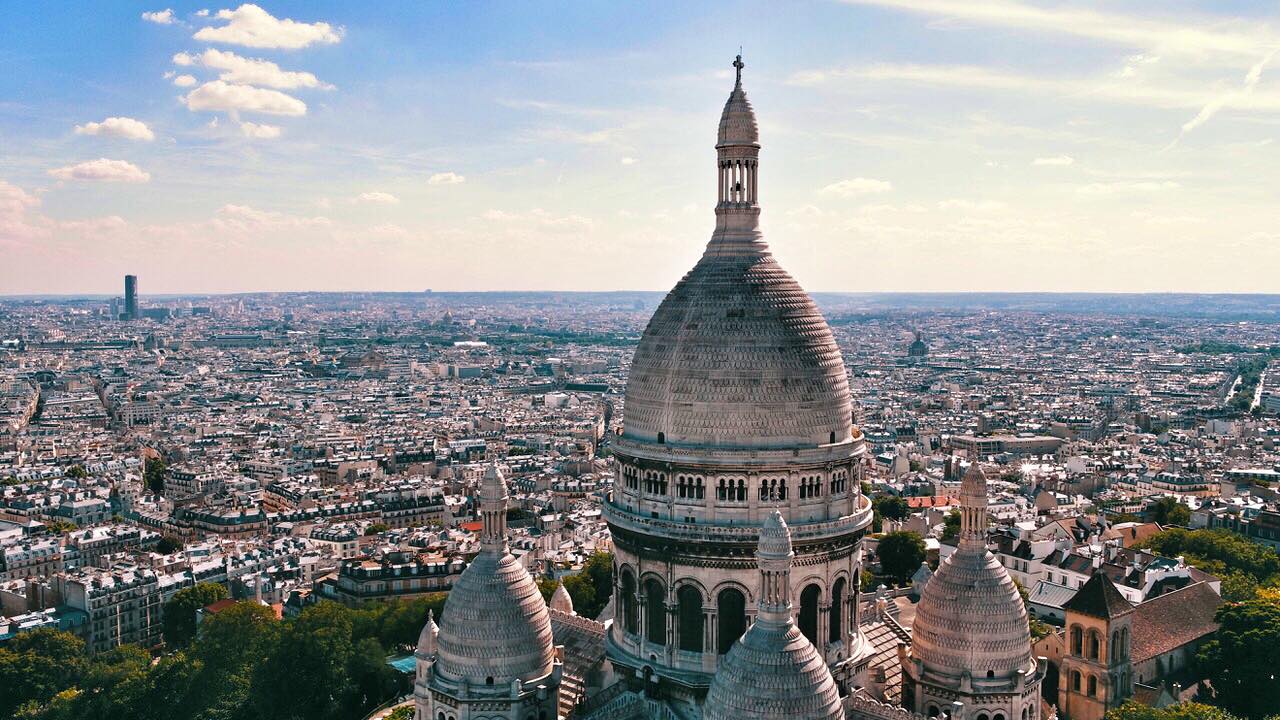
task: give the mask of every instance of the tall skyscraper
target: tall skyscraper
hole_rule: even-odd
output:
[[[125,275],[125,305],[124,314],[128,320],[136,320],[139,316],[137,297],[137,276],[133,275]]]

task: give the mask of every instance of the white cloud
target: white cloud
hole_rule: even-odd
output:
[[[360,194],[358,198],[361,201],[377,204],[390,205],[398,204],[400,202],[399,198],[392,194],[378,191],[373,191]]]
[[[186,104],[191,111],[248,111],[274,115],[295,116],[305,115],[307,108],[304,102],[279,91],[240,85],[233,85],[220,80],[215,80],[204,84],[186,96]]]
[[[234,10],[222,9],[215,17],[228,22],[223,26],[202,28],[193,35],[194,39],[206,42],[238,45],[257,48],[298,49],[314,44],[334,44],[340,41],[342,33],[341,27],[336,29],[324,22],[308,23],[276,18],[259,6],[252,4],[244,4]]]
[[[328,227],[333,223],[327,218],[322,216],[310,217],[290,215],[275,211],[265,211],[242,205],[227,204],[221,208],[211,224],[215,229],[242,232],[251,232],[265,230],[295,228]]]
[[[99,135],[117,137],[133,140],[152,141],[155,136],[153,132],[144,122],[129,117],[110,117],[100,122],[91,122],[75,127],[75,133],[81,135]]]
[[[1209,101],[1194,118],[1182,125],[1179,137],[1203,125],[1225,106],[1232,101],[1240,102],[1244,100],[1253,93],[1261,78],[1262,71],[1280,50],[1273,49],[1250,68],[1246,75],[1243,85],[1240,89],[1221,94]]]
[[[632,165],[638,162],[636,158],[630,157],[623,157],[620,161],[622,165],[627,166]]]
[[[1243,22],[1231,23],[1215,22],[1177,23],[1141,16],[1099,12],[1090,9],[1063,7],[1040,7],[1009,0],[844,0],[851,4],[872,5],[1042,33],[1062,33],[1172,54],[1177,53],[1199,58],[1206,54],[1218,53],[1255,58],[1280,43],[1280,38],[1264,29],[1264,25]]]
[[[1056,156],[1035,158],[1032,162],[1032,166],[1070,166],[1075,162],[1073,157],[1065,155],[1058,155]]]
[[[145,21],[165,25],[173,24],[175,20],[174,14],[172,9],[166,9],[161,11],[144,12],[140,15]]]
[[[196,57],[186,52],[180,52],[172,55],[172,62],[177,65],[182,66],[190,66],[196,63]]]
[[[28,216],[28,211],[34,211],[40,204],[39,198],[8,182],[0,180],[0,248],[9,245],[17,245],[19,241],[31,239],[45,235],[48,230],[42,226],[37,218]]]
[[[173,85],[180,87],[189,87],[194,86],[197,82],[196,78],[189,74],[182,74],[173,78]]]
[[[207,67],[223,71],[218,77],[223,81],[234,84],[262,86],[281,89],[308,88],[333,89],[333,86],[319,81],[314,74],[307,72],[282,70],[276,63],[265,60],[242,57],[232,52],[208,49],[198,56],[193,56],[182,53],[186,62],[181,64],[201,64]]]
[[[1109,195],[1127,193],[1149,193],[1177,189],[1181,187],[1180,183],[1167,180],[1160,181],[1154,180],[1143,180],[1141,181],[1120,181],[1100,183],[1094,183],[1078,187],[1077,191],[1083,194],[1092,195]]]
[[[821,192],[825,194],[832,194],[844,197],[851,197],[870,194],[877,194],[892,190],[892,183],[884,180],[860,177],[844,180],[823,187]]]
[[[150,181],[150,175],[136,166],[126,161],[102,158],[95,160],[83,162],[75,165],[49,170],[48,175],[60,180],[78,180],[139,183]]]
[[[196,12],[194,16],[201,17],[208,17],[210,13],[208,9],[201,9]]]
[[[277,126],[256,123],[245,121],[240,122],[240,130],[244,136],[259,139],[271,139],[278,138],[281,134],[281,128]]]
[[[460,184],[465,182],[465,177],[450,171],[451,172],[445,172],[433,174],[428,180],[428,184],[433,185],[443,185]]]
[[[966,212],[993,212],[1002,210],[1007,207],[1005,203],[999,201],[985,200],[977,201],[961,199],[946,199],[938,203],[939,210],[956,210]]]

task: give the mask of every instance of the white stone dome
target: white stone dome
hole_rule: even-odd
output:
[[[665,298],[649,322],[636,351],[626,388],[624,438],[680,446],[752,449],[785,449],[848,441],[852,434],[852,402],[842,355],[825,320],[805,290],[783,270],[769,252],[717,254],[714,238],[707,252]]]
[[[757,559],[761,572],[760,602],[756,620],[723,658],[711,683],[703,710],[703,720],[842,720],[844,715],[835,680],[822,657],[793,621],[789,585],[790,566],[794,556],[789,528],[776,508],[764,521],[758,542]]]
[[[927,582],[917,608],[912,630],[912,656],[920,661],[924,675],[938,681],[949,679],[957,681],[967,672],[976,686],[989,677],[1003,683],[1012,680],[1018,672],[1034,670],[1027,612],[1016,586],[1006,570],[986,548],[986,484],[978,463],[973,462],[966,473],[961,490],[962,531],[959,547],[938,569]]]
[[[485,551],[477,555],[449,592],[443,612],[444,621],[436,639],[437,651],[436,671],[444,678],[456,682],[466,680],[474,685],[483,683],[509,687],[513,679],[528,681],[546,676],[552,670],[554,658],[553,638],[547,607],[534,581],[525,568],[508,552]]]

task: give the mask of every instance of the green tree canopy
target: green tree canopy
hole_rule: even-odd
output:
[[[1190,509],[1173,497],[1166,496],[1158,499],[1147,508],[1151,514],[1153,521],[1161,525],[1186,526],[1190,520]]]
[[[144,468],[144,482],[149,491],[157,495],[163,495],[164,491],[164,481],[167,467],[164,461],[158,458],[148,458],[145,463]]]
[[[164,535],[157,543],[155,547],[155,552],[162,554],[168,554],[176,552],[182,549],[184,545],[179,537],[172,535]]]
[[[1155,708],[1130,700],[1119,707],[1108,711],[1105,720],[1241,720],[1241,719],[1218,707],[1196,703],[1185,703],[1163,708]]]
[[[1187,562],[1205,571],[1224,577],[1233,571],[1243,573],[1260,584],[1271,584],[1275,576],[1280,573],[1280,555],[1270,548],[1224,530],[1188,530],[1180,528],[1170,528],[1148,538],[1137,546],[1168,557],[1183,556]]]
[[[170,645],[182,645],[191,641],[196,632],[196,612],[201,608],[228,597],[226,586],[216,583],[201,583],[179,591],[166,603],[163,618],[163,636]]]
[[[1280,712],[1280,675],[1276,672],[1280,664],[1280,605],[1265,599],[1222,605],[1215,616],[1220,628],[1214,639],[1202,647],[1198,655],[1200,666],[1206,670],[1213,689],[1214,704],[1249,720],[1258,720]]]
[[[919,534],[908,531],[900,531],[886,534],[880,538],[876,551],[883,573],[894,578],[901,585],[907,583],[926,557],[925,543]]]

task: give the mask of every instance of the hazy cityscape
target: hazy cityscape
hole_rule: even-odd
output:
[[[1096,10],[1009,0],[856,0],[740,9],[568,6],[544,17],[515,6],[320,7],[264,7],[100,10],[118,32],[111,78],[162,70],[168,96],[85,78],[86,98],[64,99],[48,72],[99,77],[31,12],[0,10],[26,31],[0,47],[24,69],[0,79],[0,129],[26,139],[0,151],[0,718],[50,720],[1278,720],[1280,704],[1280,301],[1272,193],[1241,185],[1272,142],[1256,136],[1280,106],[1263,73],[1280,51],[1264,9]],[[953,90],[962,104],[990,92],[1058,95],[1069,117],[1046,120],[1038,100],[952,111],[919,87]],[[1086,81],[970,64],[995,58],[1070,59],[1077,72],[1110,65],[1118,48],[1124,65]],[[761,32],[797,55],[715,53],[714,67],[691,47]],[[137,112],[43,134],[50,118],[144,96]],[[851,82],[915,87],[850,107],[832,86]],[[1189,78],[1246,71],[1241,87],[1215,80],[1213,98],[1175,87],[1173,68]],[[911,63],[805,67],[847,53],[906,53]],[[445,103],[380,106],[430,76]],[[423,150],[398,130],[407,117],[452,140]],[[617,71],[623,99],[587,79],[588,56]],[[95,144],[122,156],[42,168]],[[53,7],[49,24],[83,28],[91,16]],[[833,178],[828,171],[853,161],[865,174]],[[222,205],[210,220],[191,213],[210,198]],[[501,112],[561,119],[527,126]],[[50,70],[34,66],[41,49],[57,48]],[[474,99],[493,82],[503,87],[495,103]],[[597,90],[604,109],[568,99]],[[607,119],[617,127],[584,131],[573,124]],[[968,64],[919,64],[954,52]],[[976,27],[1004,40],[974,45]],[[333,62],[338,47],[365,62]],[[663,76],[636,81],[633,64]]]

